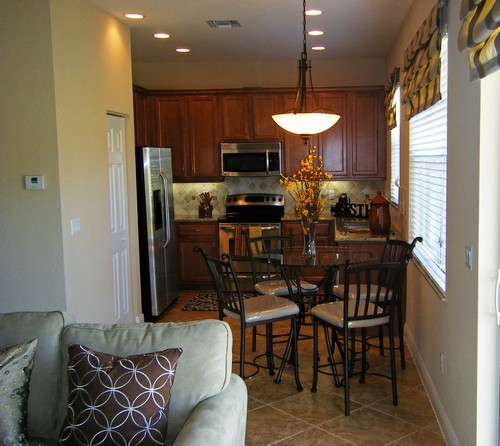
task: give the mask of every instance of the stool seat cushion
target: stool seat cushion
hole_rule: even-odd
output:
[[[282,297],[269,295],[263,295],[253,298],[249,298],[244,301],[245,311],[245,323],[250,324],[257,322],[265,323],[267,321],[271,321],[278,319],[290,317],[299,313],[299,307],[294,303],[289,300]],[[224,314],[235,319],[240,320],[240,315],[228,309],[224,309]]]
[[[343,328],[344,326],[344,301],[337,301],[318,305],[312,308],[311,312],[313,316],[327,323],[336,327]],[[348,328],[360,328],[376,326],[385,324],[389,322],[389,315],[385,315],[382,309],[378,308],[376,312],[381,317],[375,317],[367,319],[348,321]],[[375,304],[368,303],[368,312],[375,314]],[[355,305],[349,305],[349,315],[351,316],[354,312]]]
[[[285,296],[289,294],[289,291],[285,279],[276,279],[267,281],[259,282],[254,285],[254,289],[260,294],[274,295],[279,296]],[[318,289],[317,285],[309,283],[304,281],[300,283],[300,287],[302,292],[313,292]],[[298,288],[296,285],[292,285],[291,288],[294,294],[298,293]]]

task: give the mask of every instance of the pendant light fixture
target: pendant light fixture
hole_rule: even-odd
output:
[[[311,68],[311,64],[307,56],[306,27],[306,0],[303,0],[303,49],[299,63],[299,75],[297,93],[293,109],[285,113],[272,116],[273,120],[282,128],[286,131],[300,135],[306,145],[311,135],[326,131],[330,128],[339,120],[340,116],[331,112],[317,107],[318,105],[312,81]],[[312,112],[306,112],[306,101],[307,81],[309,73],[309,81],[312,98]]]

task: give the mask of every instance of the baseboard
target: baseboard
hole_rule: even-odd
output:
[[[418,350],[414,339],[411,332],[410,332],[405,325],[405,340],[411,353],[422,382],[429,397],[430,402],[435,414],[440,428],[447,445],[452,446],[460,446],[460,443],[456,435],[444,408],[430,375]]]

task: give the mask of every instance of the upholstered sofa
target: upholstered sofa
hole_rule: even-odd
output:
[[[34,339],[38,340],[29,387],[27,422],[27,438],[30,445],[56,445],[67,412],[68,396],[68,344],[80,344],[95,350],[122,357],[158,351],[170,348],[182,348],[182,353],[178,361],[171,393],[167,435],[164,445],[232,445],[244,445],[247,413],[247,392],[245,384],[239,376],[231,373],[232,353],[232,334],[230,328],[225,322],[214,320],[180,323],[146,323],[126,325],[77,324],[68,313],[56,312],[21,312],[0,314],[0,349]]]

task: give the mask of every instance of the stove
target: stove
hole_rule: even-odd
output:
[[[219,223],[279,223],[284,214],[284,196],[280,194],[235,194],[231,195],[227,195],[225,201],[226,215],[218,219]]]
[[[245,240],[245,235],[251,237],[281,235],[281,220],[284,214],[284,196],[279,194],[235,194],[227,195],[225,201],[226,215],[218,219],[219,223],[219,254],[229,253],[233,260],[233,265],[240,280],[240,285],[246,290],[253,289],[252,271],[250,259]]]

